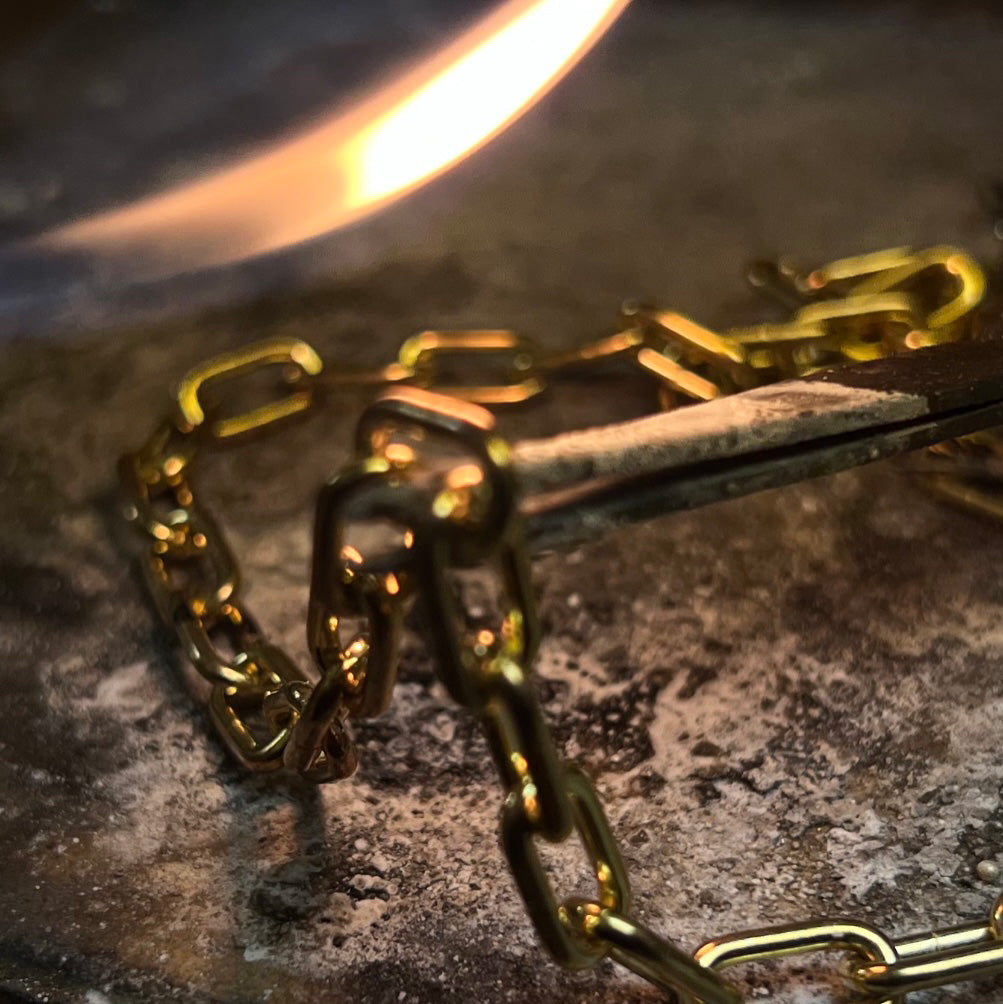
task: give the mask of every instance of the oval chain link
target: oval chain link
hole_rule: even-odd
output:
[[[522,898],[541,939],[558,961],[571,968],[592,966],[606,955],[687,1004],[739,1004],[742,994],[717,973],[725,966],[807,952],[838,951],[854,959],[845,974],[872,1001],[896,1002],[911,992],[1003,972],[1003,895],[987,921],[892,940],[862,921],[842,919],[739,932],[715,939],[690,955],[631,917],[628,874],[595,790],[581,770],[559,759],[528,673],[540,638],[505,443],[494,434],[491,415],[468,401],[507,405],[529,400],[559,372],[629,359],[657,380],[663,407],[709,399],[847,360],[863,360],[970,335],[986,282],[978,263],[954,247],[900,248],[840,260],[802,274],[785,262],[757,264],[748,274],[753,284],[796,309],[793,320],[714,332],[677,313],[635,304],[624,305],[619,332],[572,351],[543,356],[531,342],[508,331],[423,332],[404,343],[396,361],[378,370],[326,374],[314,349],[295,339],[272,340],[215,358],[193,369],[180,383],[173,416],[118,464],[127,515],[146,544],[144,567],[155,605],[196,671],[210,684],[209,715],[230,752],[252,771],[289,767],[318,782],[349,775],[357,758],[345,719],[383,711],[393,689],[401,621],[412,591],[420,595],[442,679],[449,693],[479,717],[506,791],[501,827],[502,843]],[[306,673],[267,640],[241,602],[238,566],[215,521],[197,504],[188,476],[204,445],[226,442],[306,411],[332,390],[403,384],[435,387],[453,398],[402,387],[369,408],[360,422],[357,466],[325,487],[318,501],[308,640],[321,674]],[[575,834],[598,884],[594,898],[556,897],[536,847],[537,839],[560,844]],[[494,567],[503,597],[497,629],[472,631],[454,595],[451,571],[474,566]],[[428,471],[415,478],[415,449],[391,435],[394,428],[420,430],[417,439],[445,439],[470,458],[447,471],[439,488],[428,490]],[[346,541],[347,526],[361,520],[388,520],[398,526],[400,543],[390,554],[365,556]],[[240,379],[271,370],[278,374],[278,392],[263,403],[241,405]],[[490,361],[500,379],[479,382],[453,378],[450,361]],[[954,455],[987,450],[1003,456],[999,438],[982,434],[949,450]],[[957,496],[969,490],[959,477],[940,474],[942,491]],[[338,631],[350,618],[363,621],[363,630],[344,645]]]
[[[127,519],[136,526],[147,547],[142,566],[155,607],[195,669],[210,686],[209,715],[224,744],[241,764],[254,771],[274,770],[284,766],[286,749],[317,681],[298,667],[284,652],[268,643],[240,600],[240,579],[237,561],[213,518],[198,505],[187,476],[204,443],[230,440],[307,409],[314,395],[305,381],[321,372],[320,359],[306,342],[279,338],[212,359],[189,372],[178,387],[175,417],[165,420],[139,449],[121,458],[119,469]],[[334,714],[308,754],[301,754],[296,764],[304,775],[318,781],[347,776],[355,768],[355,752],[341,714]],[[281,370],[281,392],[273,399],[219,419],[225,401],[208,402],[208,396],[266,368]],[[230,401],[241,401],[231,388]]]

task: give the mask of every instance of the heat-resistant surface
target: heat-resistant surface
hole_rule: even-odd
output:
[[[178,680],[176,653],[154,621],[114,530],[113,455],[138,441],[162,410],[166,386],[203,355],[271,333],[309,336],[327,359],[375,363],[415,328],[464,324],[512,325],[556,348],[604,332],[622,295],[652,295],[711,324],[753,319],[760,306],[738,290],[744,257],[783,248],[809,261],[888,244],[950,241],[995,254],[976,191],[994,173],[1003,90],[1002,25],[975,12],[797,13],[724,4],[638,4],[595,55],[534,113],[457,172],[372,222],[278,261],[199,280],[197,293],[220,302],[245,300],[263,275],[299,291],[197,317],[112,328],[51,343],[33,339],[7,344],[0,359],[0,631],[3,728],[0,734],[0,985],[17,998],[77,1001],[507,1001],[650,1001],[650,992],[612,968],[572,979],[543,959],[503,865],[495,836],[500,792],[471,720],[446,700],[415,637],[389,714],[360,728],[362,767],[354,780],[318,791],[247,776],[230,764]],[[997,890],[975,877],[980,860],[1003,860],[999,566],[1003,530],[940,507],[884,466],[663,519],[534,565],[547,636],[539,663],[542,696],[563,751],[592,772],[623,845],[643,918],[686,946],[737,927],[826,914],[859,914],[895,933],[983,916]],[[311,492],[345,458],[360,399],[349,396],[321,419],[208,462],[200,477],[246,563],[250,603],[274,638],[302,654]],[[510,419],[513,435],[629,415],[637,387],[596,385]],[[751,995],[768,988],[782,1004],[840,995],[831,958],[735,973]],[[185,315],[180,285],[97,301],[83,288],[62,315],[71,327],[145,311]],[[985,1001],[994,987],[964,987],[952,1000]]]

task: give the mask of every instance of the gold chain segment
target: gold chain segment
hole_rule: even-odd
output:
[[[798,306],[792,320],[715,333],[672,311],[625,304],[617,333],[572,352],[544,357],[531,342],[508,331],[424,332],[405,341],[395,362],[379,370],[328,376],[314,350],[301,340],[273,340],[215,358],[193,369],[180,383],[173,413],[139,449],[122,457],[119,467],[128,516],[144,543],[143,570],[156,607],[201,679],[211,719],[232,755],[253,771],[289,768],[318,783],[348,776],[357,764],[346,718],[378,715],[392,698],[403,618],[414,600],[421,608],[439,674],[450,695],[479,718],[505,789],[500,840],[532,923],[553,958],[568,968],[591,967],[607,955],[685,1004],[739,1004],[742,994],[718,972],[727,966],[798,954],[835,951],[848,958],[841,974],[870,1001],[895,1002],[916,991],[1003,972],[1003,895],[987,920],[893,940],[861,920],[842,918],[739,932],[710,940],[690,955],[633,918],[628,875],[596,793],[585,773],[558,757],[530,677],[540,633],[507,444],[495,434],[492,415],[479,405],[518,404],[542,392],[548,380],[565,370],[626,357],[655,378],[664,407],[711,398],[833,365],[972,336],[985,287],[984,273],[971,257],[955,248],[939,247],[917,252],[902,248],[841,260],[802,274],[781,262],[757,266],[753,283]],[[217,524],[197,502],[189,477],[201,452],[315,407],[332,389],[392,386],[364,412],[358,427],[355,464],[324,487],[318,498],[307,636],[316,669],[304,670],[265,637],[242,601],[237,563]],[[576,835],[598,884],[593,897],[557,896],[540,859],[537,840],[561,844]],[[457,599],[456,576],[471,568],[493,576],[499,598],[495,624],[475,624]],[[243,377],[276,374],[281,391],[264,404],[249,405]],[[477,382],[453,379],[448,360],[490,362],[498,378]],[[991,434],[948,448],[954,456],[1003,449]],[[962,479],[942,474],[940,490],[967,489]],[[379,527],[380,546],[363,545],[359,533]]]

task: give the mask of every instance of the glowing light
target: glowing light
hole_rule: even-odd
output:
[[[623,6],[605,0],[543,0],[535,3],[466,53],[371,126],[358,139],[358,174],[354,201],[364,205],[406,189],[416,181],[433,176],[501,130],[557,79],[557,71],[571,67],[585,44],[614,8]]]
[[[625,7],[629,0],[510,0],[430,59],[362,101],[351,110],[274,149],[205,178],[128,206],[64,226],[39,240],[44,246],[93,252],[126,258],[147,275],[229,262],[300,242],[360,218],[434,177],[493,138],[551,88],[587,52]]]

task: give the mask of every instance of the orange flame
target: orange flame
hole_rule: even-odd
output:
[[[359,219],[430,180],[493,138],[551,88],[586,53],[622,11],[630,0],[510,0],[429,60],[335,118],[278,147],[202,179],[123,207],[63,226],[40,239],[42,246],[142,259],[147,275],[223,264],[298,243]]]

